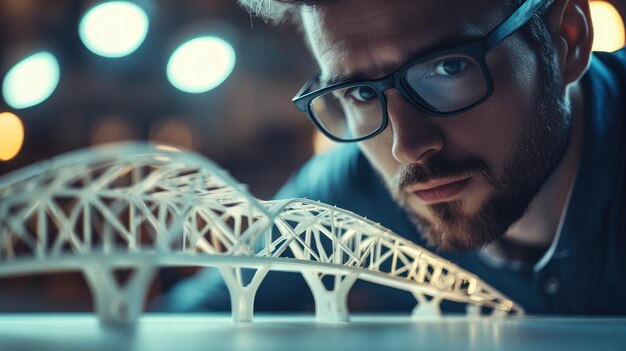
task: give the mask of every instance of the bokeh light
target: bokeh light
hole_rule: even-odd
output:
[[[190,125],[184,119],[178,118],[172,118],[156,124],[150,129],[150,140],[156,144],[173,146],[179,148],[187,149],[191,150],[200,148],[199,147],[197,138],[194,138],[194,133]]]
[[[5,102],[14,109],[22,109],[36,105],[46,100],[54,91],[59,83],[60,75],[60,68],[59,63],[55,56],[49,52],[42,51],[28,56],[19,62],[9,70],[4,79],[2,87],[2,92]]]
[[[185,92],[194,93],[200,93],[208,91],[220,85],[231,73],[234,67],[236,58],[235,52],[232,46],[227,42],[221,38],[210,36],[206,36],[193,39],[186,42],[181,45],[174,51],[169,60],[167,66],[167,76],[169,80],[176,88]]]
[[[604,51],[611,52],[622,48],[625,44],[625,35],[624,22],[619,13],[613,5],[605,1],[592,1],[590,4],[590,8],[594,30],[594,41],[592,49],[594,51]]]
[[[96,123],[93,129],[91,141],[92,145],[132,140],[138,138],[138,134],[133,127],[129,124],[127,120],[119,116],[106,116]]]
[[[0,161],[7,161],[13,159],[19,152],[22,147],[24,139],[24,127],[19,117],[12,113],[8,112],[0,113]]]
[[[142,43],[147,35],[149,24],[148,16],[144,10],[135,4],[124,1],[110,1],[95,6],[86,12],[82,18],[79,25],[79,35],[84,44],[89,50],[98,55],[106,57],[122,57],[130,54],[136,50]]]

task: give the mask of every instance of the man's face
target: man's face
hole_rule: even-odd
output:
[[[523,215],[530,201],[558,163],[567,144],[570,117],[564,110],[561,82],[542,79],[535,47],[517,33],[502,42],[486,56],[495,91],[488,100],[475,108],[451,117],[434,117],[414,107],[395,89],[386,91],[389,125],[381,135],[360,143],[361,149],[384,180],[393,196],[403,205],[432,245],[449,250],[467,250],[483,245],[504,234],[509,227]],[[321,70],[322,76],[358,76],[366,78],[376,78],[389,74],[417,55],[430,53],[429,48],[440,47],[449,41],[469,40],[485,35],[511,13],[499,0],[470,1],[454,0],[425,1],[407,0],[342,0],[331,4],[302,10],[302,20],[306,36]]]

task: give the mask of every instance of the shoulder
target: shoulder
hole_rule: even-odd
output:
[[[587,74],[588,78],[594,87],[600,89],[607,90],[608,94],[611,90],[613,93],[624,94],[626,89],[625,83],[626,77],[626,48],[613,52],[594,52],[592,58]]]
[[[371,177],[376,177],[369,163],[360,151],[356,144],[343,144],[328,152],[317,156],[310,160],[298,171],[293,175],[287,183],[277,194],[274,198],[297,198],[304,197],[334,204],[345,194],[357,192],[360,188],[367,187],[367,183],[372,181]]]
[[[594,52],[592,60],[592,65],[600,62],[612,70],[617,71],[622,74],[626,74],[626,48],[624,48],[614,52]]]
[[[588,122],[586,134],[595,134],[597,139],[605,139],[612,135],[613,143],[621,143],[622,137],[614,134],[624,133],[626,109],[626,48],[613,52],[594,52],[589,68],[582,80],[582,84],[585,97],[585,110],[588,117]],[[617,145],[613,145],[611,150],[620,149]]]

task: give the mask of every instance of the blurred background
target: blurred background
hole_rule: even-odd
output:
[[[0,0],[0,79],[3,85],[0,100],[0,176],[30,164],[68,151],[104,143],[128,140],[142,140],[193,150],[217,163],[262,199],[269,199],[295,170],[311,156],[333,147],[332,143],[315,131],[309,121],[292,106],[291,98],[316,69],[295,27],[276,29],[250,16],[232,0],[146,0],[124,1],[50,0]],[[0,279],[0,312],[92,311],[90,294],[80,272]],[[613,51],[624,46],[624,20],[626,16],[626,0],[591,1],[596,36],[594,50]],[[162,294],[181,278],[194,273],[195,269],[163,270],[151,289],[151,296]]]

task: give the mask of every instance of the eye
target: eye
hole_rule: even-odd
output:
[[[452,77],[461,74],[467,67],[469,63],[467,59],[463,58],[449,58],[441,60],[437,63],[434,70],[431,74],[432,76],[436,75]]]
[[[377,93],[373,88],[366,86],[359,86],[350,89],[347,91],[347,95],[354,100],[361,102],[368,102],[372,100],[377,98]]]

